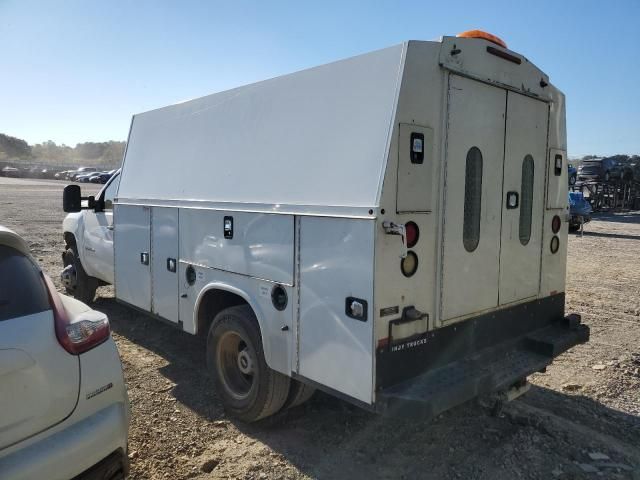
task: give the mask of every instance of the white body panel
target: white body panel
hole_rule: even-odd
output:
[[[110,284],[114,282],[113,249],[113,231],[111,228],[113,224],[113,211],[95,212],[89,210],[83,212],[84,218],[84,231],[83,254],[81,258],[83,266],[89,275],[103,280]]]
[[[372,302],[373,294],[374,222],[367,220],[358,220],[304,217],[300,221],[300,302],[298,374],[368,404],[372,403],[373,379],[373,315]],[[345,315],[345,300],[348,296],[366,300],[369,305],[366,322]]]
[[[59,344],[55,335],[53,315],[51,309],[43,312],[0,322],[0,451],[14,443],[55,425],[73,412],[77,401],[80,371],[78,358],[68,354]]]
[[[119,194],[121,200],[144,199],[179,199],[281,205],[338,206],[375,206],[388,146],[388,137],[403,55],[403,44],[379,51],[140,114],[134,117],[126,154]],[[150,172],[159,172],[160,165],[163,172],[149,181],[138,181]],[[356,178],[359,188],[352,188]]]
[[[179,306],[176,300],[178,293],[178,281],[179,225],[177,208],[153,207],[151,213],[152,217],[151,226],[151,256],[152,312],[172,322],[179,322]],[[175,265],[174,271],[169,270]]]
[[[196,280],[193,286],[184,281],[186,269],[189,264],[181,261],[179,266],[180,290],[180,317],[183,323],[184,330],[191,333],[197,333],[197,321],[196,316],[201,299],[210,290],[214,289],[227,291],[239,295],[251,306],[258,320],[262,335],[263,348],[266,361],[270,368],[285,374],[291,374],[291,359],[294,338],[292,324],[296,310],[296,306],[292,287],[284,286],[289,300],[286,308],[280,312],[272,306],[271,295],[271,290],[276,283],[248,276],[207,267],[196,266]],[[283,331],[284,326],[290,327]]]
[[[149,311],[151,310],[151,273],[150,269],[151,259],[150,231],[151,211],[149,206],[116,205],[114,213],[117,223],[115,231],[115,286],[117,298],[139,308]],[[146,254],[146,264],[144,261]]]
[[[195,264],[273,281],[289,285],[293,285],[293,233],[294,223],[293,216],[184,208],[180,210],[180,258],[184,261]],[[228,239],[224,237],[223,223],[225,215],[233,219],[233,238]]]

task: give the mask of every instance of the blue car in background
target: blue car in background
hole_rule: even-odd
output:
[[[577,179],[577,168],[572,165],[573,164],[568,164],[568,181],[569,185],[573,185],[576,183]]]
[[[569,192],[570,221],[569,222],[569,231],[576,231],[580,229],[583,224],[588,223],[591,219],[592,207],[588,200],[585,199],[582,192]]]

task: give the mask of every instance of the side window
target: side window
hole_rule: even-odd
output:
[[[521,199],[519,223],[519,238],[522,245],[528,245],[531,235],[532,215],[534,184],[534,161],[531,155],[525,155],[522,165],[521,190]]]
[[[118,173],[113,180],[109,184],[105,190],[104,195],[104,210],[113,210],[113,201],[117,192],[120,179],[120,177]]]
[[[39,270],[31,261],[19,251],[4,245],[0,245],[0,321],[6,320],[38,313],[50,309],[48,294]]]
[[[465,180],[464,214],[463,217],[463,241],[464,247],[468,252],[472,252],[478,247],[480,236],[481,206],[482,196],[482,180],[483,160],[481,152],[477,147],[472,147],[468,152],[466,157]]]

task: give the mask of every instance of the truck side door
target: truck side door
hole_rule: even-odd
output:
[[[110,284],[114,283],[113,225],[113,201],[117,193],[120,177],[119,173],[112,177],[99,194],[97,203],[104,206],[101,211],[85,210],[84,227],[84,254],[85,262],[83,266],[89,275],[100,279]]]

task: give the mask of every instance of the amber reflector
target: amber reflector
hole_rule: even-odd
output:
[[[492,34],[479,30],[471,30],[460,33],[456,37],[465,38],[478,38],[487,40],[491,42],[504,48],[508,48],[506,44],[503,40],[496,36]]]

